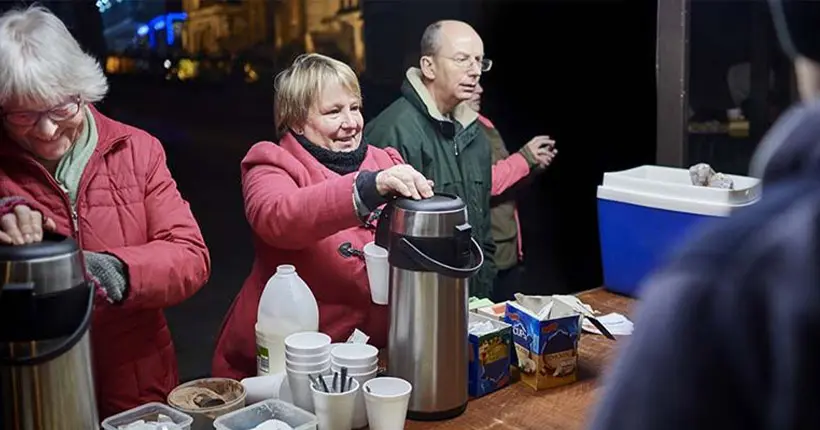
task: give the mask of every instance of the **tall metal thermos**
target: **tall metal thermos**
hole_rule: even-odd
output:
[[[483,252],[473,237],[464,202],[458,196],[438,194],[430,198],[421,200],[399,198],[387,204],[380,217],[375,243],[389,250],[390,278],[390,325],[388,345],[388,374],[405,379],[414,384],[408,409],[408,418],[416,420],[441,420],[458,416],[466,410],[468,399],[468,280],[483,265]]]
[[[85,281],[81,252],[73,239],[48,235],[42,243],[19,246],[0,246],[0,398],[2,405],[0,428],[7,430],[63,430],[96,429],[100,426],[95,397],[88,329],[90,324],[94,295],[93,285]]]

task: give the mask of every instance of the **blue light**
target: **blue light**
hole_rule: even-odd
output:
[[[168,45],[170,46],[174,44],[175,37],[175,33],[173,27],[173,21],[183,21],[187,18],[187,14],[183,12],[184,13],[169,13],[165,16],[166,24],[166,40]]]
[[[137,34],[144,37],[147,33],[149,37],[149,44],[151,48],[154,48],[156,43],[155,36],[155,32],[165,29],[166,33],[166,39],[168,46],[173,45],[175,38],[173,23],[179,21],[183,21],[187,19],[187,14],[183,12],[184,13],[170,13],[157,16],[150,20],[147,25],[140,26],[137,30]]]

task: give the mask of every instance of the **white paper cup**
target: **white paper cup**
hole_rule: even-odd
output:
[[[318,363],[298,363],[286,360],[286,369],[293,370],[301,372],[318,372],[328,368],[330,365],[330,359],[328,358],[322,362]]]
[[[364,395],[369,426],[369,430],[387,430],[404,429],[409,400],[412,390],[412,385],[403,379],[390,377],[381,377],[372,379],[364,383],[362,391]]]
[[[354,408],[353,427],[355,429],[363,428],[368,425],[368,422],[364,397],[361,388],[357,394]],[[378,370],[377,368],[369,372],[360,374],[348,374],[358,382],[361,387],[368,381],[376,377]]]
[[[330,350],[331,338],[326,334],[319,332],[299,332],[287,336],[284,341],[286,352],[299,355],[315,355],[325,353]]]
[[[363,249],[370,288],[372,301],[378,305],[388,305],[389,289],[389,274],[388,251],[372,242],[368,242]]]
[[[351,379],[350,388],[341,393],[328,393],[323,391],[321,387],[317,387],[311,384],[310,388],[312,393],[315,414],[318,418],[320,430],[350,430],[352,427],[355,401],[359,388],[359,383],[355,379]],[[327,386],[331,388],[333,376],[324,376],[323,378]]]
[[[269,399],[279,399],[284,397],[283,393],[287,380],[287,376],[285,372],[282,372],[272,375],[259,376],[246,378],[240,381],[245,388],[246,392],[246,405],[251,405],[258,402]]]
[[[324,352],[317,354],[308,355],[291,353],[292,352],[285,351],[285,356],[286,360],[291,362],[303,364],[314,364],[324,362],[330,358],[329,352]]]
[[[331,372],[329,367],[321,371],[313,372],[303,372],[287,369],[288,382],[292,398],[292,403],[296,406],[312,413],[314,410],[313,399],[310,387],[310,381],[309,376],[327,375]]]
[[[341,368],[344,367],[348,369],[348,374],[365,374],[377,369],[378,369],[378,358],[369,364],[360,366],[348,366],[341,364],[339,364],[331,360],[330,364],[332,371],[341,371]]]
[[[334,348],[331,352],[331,361],[340,366],[365,366],[371,364],[374,359],[378,360],[378,349],[372,345],[366,344],[358,344],[348,343],[350,344],[340,345]]]

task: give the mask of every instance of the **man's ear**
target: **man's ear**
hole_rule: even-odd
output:
[[[436,75],[435,66],[433,60],[431,56],[422,56],[420,59],[420,67],[423,77],[429,80],[433,80]]]

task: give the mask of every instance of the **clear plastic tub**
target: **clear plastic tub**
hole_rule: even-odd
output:
[[[139,420],[145,420],[146,422],[157,421],[160,414],[170,417],[177,426],[179,430],[191,430],[193,419],[191,416],[176,410],[164,404],[154,402],[146,404],[110,417],[106,419],[101,423],[104,430],[118,430],[120,426],[124,426]]]
[[[316,430],[318,425],[318,420],[315,415],[301,409],[291,404],[275,399],[270,399],[244,408],[219,417],[214,422],[214,426],[216,430],[252,430],[257,426],[268,420],[277,419],[286,423],[296,430]]]

